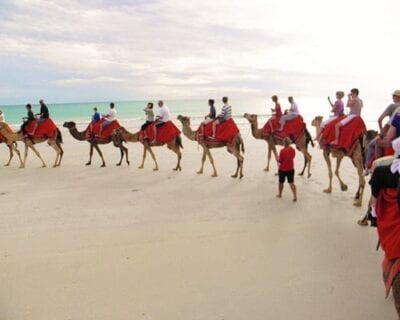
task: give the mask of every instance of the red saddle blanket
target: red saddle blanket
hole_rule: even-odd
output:
[[[121,126],[117,120],[113,120],[109,125],[104,127],[101,131],[101,134],[100,132],[101,126],[105,121],[105,119],[101,119],[101,120],[93,124],[91,122],[88,126],[86,132],[86,138],[88,141],[95,137],[97,138],[95,139],[106,140],[110,140],[110,137],[114,130],[120,127],[122,127]]]
[[[366,127],[364,122],[361,117],[357,117],[353,118],[350,122],[345,125],[340,127],[339,134],[338,144],[332,145],[331,146],[331,142],[335,140],[336,136],[336,131],[335,126],[347,116],[343,116],[336,119],[327,124],[325,128],[322,129],[321,133],[320,144],[322,148],[328,146],[332,148],[338,149],[342,149],[347,154],[351,153],[358,142],[358,139],[365,133]]]
[[[6,124],[5,127],[6,131],[10,133],[13,133],[12,129],[10,128],[8,124]],[[6,142],[6,138],[0,133],[0,143]]]
[[[146,139],[150,141],[154,141],[159,144],[169,143],[178,136],[180,135],[180,131],[175,125],[172,121],[167,121],[161,126],[155,129],[156,121],[150,124],[143,130],[139,131],[139,140],[142,141]],[[153,136],[156,130],[156,137]]]
[[[55,138],[57,134],[57,127],[56,125],[51,118],[47,118],[41,123],[37,125],[38,120],[36,119],[33,120],[26,125],[25,130],[28,135],[34,138],[39,138],[37,139],[46,138]]]
[[[280,127],[279,119],[274,116],[269,119],[263,128],[263,135],[266,136],[273,134],[275,138],[282,140],[287,137],[288,137],[295,141],[303,134],[306,126],[302,117],[300,115],[295,118],[286,122],[284,126],[282,131],[277,131]]]
[[[198,129],[198,139],[199,143],[207,142],[222,143],[231,144],[237,135],[240,131],[234,120],[231,118],[217,125],[216,126],[215,135],[215,139],[212,138],[213,132],[213,121],[205,125],[201,124]]]

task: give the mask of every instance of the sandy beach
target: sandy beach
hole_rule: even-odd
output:
[[[37,146],[49,167],[41,169],[39,160],[30,152],[26,169],[19,169],[15,158],[9,168],[0,167],[1,181],[0,250],[1,268],[0,319],[8,320],[103,319],[207,320],[278,319],[396,319],[392,296],[385,299],[380,267],[382,252],[375,252],[377,238],[376,229],[359,227],[356,222],[365,212],[370,189],[365,192],[363,208],[355,208],[352,204],[357,182],[356,172],[348,158],[342,165],[342,175],[350,190],[342,193],[335,179],[333,195],[321,193],[328,183],[326,166],[319,148],[312,149],[312,178],[296,177],[299,201],[293,204],[287,184],[282,199],[275,198],[277,190],[276,163],[270,172],[264,172],[267,143],[253,139],[248,128],[242,131],[246,148],[243,180],[230,178],[236,166],[236,160],[224,149],[212,150],[220,177],[211,178],[211,167],[207,161],[202,177],[195,174],[200,165],[201,149],[194,143],[183,137],[182,173],[171,171],[177,161],[175,155],[165,147],[154,149],[160,166],[159,172],[153,172],[153,162],[148,156],[144,169],[138,169],[142,155],[142,145],[128,144],[131,165],[114,166],[119,159],[119,151],[110,145],[101,146],[108,167],[101,169],[99,157],[95,153],[91,167],[84,167],[88,158],[89,144],[75,140],[63,129],[65,155],[60,168],[50,168],[56,153],[44,143]],[[5,163],[8,157],[6,146],[0,145],[0,163]],[[297,152],[296,169],[302,168],[303,157]]]

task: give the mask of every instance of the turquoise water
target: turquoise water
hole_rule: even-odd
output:
[[[107,113],[109,108],[109,102],[97,102],[93,103],[77,103],[57,104],[47,103],[50,111],[50,115],[53,120],[60,125],[66,121],[74,121],[79,124],[86,124],[90,121],[93,111],[93,107],[97,107],[102,114]],[[247,112],[260,115],[260,124],[264,122],[270,113],[270,109],[273,105],[269,99],[237,100],[231,99],[231,103],[235,120],[241,125],[247,124],[247,120],[243,119],[243,114]],[[199,123],[208,112],[207,100],[166,100],[165,104],[169,107],[174,121],[179,114],[190,116],[194,124]],[[148,101],[115,101],[117,116],[120,122],[131,127],[138,128],[145,118],[143,110]],[[315,115],[329,116],[330,107],[325,98],[299,98],[296,101],[303,116],[309,125]],[[5,113],[6,122],[16,127],[22,123],[22,117],[26,116],[25,105],[13,105],[11,106],[0,106],[0,109]],[[381,107],[377,109],[369,107],[368,103],[364,101],[363,117],[369,127],[376,129],[376,120],[385,107],[391,101],[385,102],[380,102]],[[282,108],[286,109],[289,105],[286,99],[281,101]],[[154,109],[156,115],[158,111],[157,101],[149,101],[154,103]],[[39,112],[39,105],[33,105],[34,114]],[[216,103],[217,112],[221,111],[222,103]]]

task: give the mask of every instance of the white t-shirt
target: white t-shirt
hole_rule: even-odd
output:
[[[290,114],[299,115],[299,112],[297,104],[294,102],[292,103],[291,104],[289,111]]]
[[[159,121],[164,122],[168,122],[170,119],[170,112],[167,106],[165,105],[163,105],[159,110]]]
[[[108,113],[106,118],[108,121],[112,121],[116,119],[117,110],[116,112],[115,108],[114,107],[114,109],[110,109]]]

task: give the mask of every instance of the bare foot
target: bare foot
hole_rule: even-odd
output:
[[[283,196],[279,194],[276,195],[277,198],[281,198]]]
[[[293,202],[297,202],[297,198],[293,198]]]

